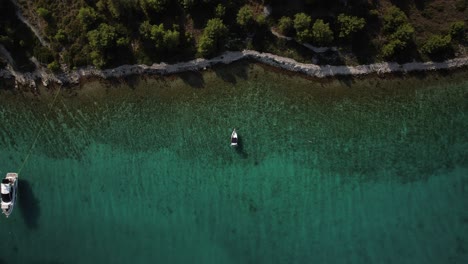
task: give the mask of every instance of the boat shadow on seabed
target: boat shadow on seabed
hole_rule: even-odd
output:
[[[245,159],[249,156],[248,155],[245,151],[243,147],[242,141],[242,137],[238,137],[238,142],[237,140],[238,145],[235,148],[236,153],[238,153],[241,158]]]
[[[19,209],[27,227],[27,228],[32,229],[38,229],[38,221],[40,214],[39,200],[35,197],[29,182],[23,179],[19,179],[18,186],[18,203]]]

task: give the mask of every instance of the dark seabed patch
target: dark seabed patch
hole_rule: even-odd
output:
[[[40,215],[40,205],[39,201],[36,197],[32,188],[28,181],[23,179],[19,179],[19,185],[18,202],[19,210],[26,225],[30,229],[38,229],[38,222]]]

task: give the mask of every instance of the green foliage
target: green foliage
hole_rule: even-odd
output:
[[[97,66],[99,68],[103,68],[101,67],[105,66],[106,62],[101,52],[95,50],[90,53],[90,55],[93,65]]]
[[[123,37],[119,37],[116,42],[117,46],[122,47],[129,45],[130,41],[131,40],[127,37],[121,36]]]
[[[159,24],[161,25],[153,25],[151,28],[150,35],[150,39],[154,41],[155,45],[155,47],[159,49],[164,47],[164,38],[165,32],[163,24]]]
[[[353,16],[349,16],[344,14],[340,14],[338,17],[338,22],[340,29],[339,37],[342,38],[346,39],[350,38],[353,34],[363,29],[365,25],[365,21],[364,18],[361,18]]]
[[[407,17],[404,12],[399,9],[399,8],[395,6],[391,6],[386,12],[383,18],[383,20],[384,30],[388,32],[392,32],[396,31],[399,27],[408,22]]]
[[[391,34],[390,39],[393,40],[398,40],[406,44],[407,43],[413,39],[414,31],[414,29],[410,24],[406,23],[399,27],[395,32]]]
[[[426,42],[423,46],[422,49],[423,52],[430,55],[439,55],[448,51],[451,49],[451,36],[449,35],[444,36],[440,35],[432,35]]]
[[[384,26],[384,30],[386,33],[389,41],[383,46],[382,53],[383,57],[389,58],[395,56],[399,52],[403,51],[413,39],[414,34],[414,30],[413,26],[409,23],[407,17],[399,8],[393,6],[388,9],[383,19]]]
[[[103,23],[99,25],[98,29],[90,31],[87,34],[88,39],[91,46],[92,47],[96,49],[103,50],[107,48],[109,48],[113,46],[117,37],[117,35],[116,31],[114,27],[104,23]]]
[[[293,29],[293,22],[291,18],[283,16],[279,21],[278,26],[278,28],[281,34],[287,35],[291,34],[291,33]]]
[[[370,18],[374,18],[372,19],[378,18],[380,14],[378,10],[376,9],[371,9],[369,12],[369,14]]]
[[[51,14],[49,10],[45,8],[41,7],[39,7],[36,11],[38,15],[42,18],[47,21],[51,18]]]
[[[244,5],[243,8],[242,6],[238,12],[236,20],[238,24],[244,27],[250,25],[254,22],[254,14],[252,9],[248,5]]]
[[[63,29],[59,29],[57,33],[56,33],[54,37],[55,39],[56,40],[61,43],[66,43],[68,39],[67,38],[66,33]]]
[[[139,30],[140,34],[145,38],[147,39],[151,38],[151,31],[153,26],[151,25],[149,21],[145,21],[140,25]]]
[[[255,20],[258,25],[261,26],[266,26],[267,24],[266,16],[263,14],[259,14],[256,18]]]
[[[300,43],[304,43],[311,42],[313,39],[313,35],[311,30],[307,29],[299,32],[297,32],[297,39]]]
[[[312,21],[311,17],[307,15],[304,13],[299,13],[295,15],[294,22],[294,27],[297,33],[310,29]]]
[[[164,40],[165,47],[170,50],[174,49],[179,46],[180,42],[180,34],[178,31],[174,29],[175,30],[167,30],[165,33],[163,38]]]
[[[225,38],[227,35],[228,31],[227,27],[223,24],[222,20],[218,19],[219,18],[215,18],[209,20],[203,34],[215,39]]]
[[[457,21],[452,24],[450,30],[450,34],[452,38],[457,39],[462,41],[466,39],[466,33],[465,22],[463,21]]]
[[[99,0],[96,4],[96,6],[100,12],[103,12],[108,11],[114,19],[115,18],[120,19],[123,14],[125,16],[130,11],[135,8],[137,8],[137,7],[134,1],[122,0]]]
[[[188,10],[194,6],[195,2],[195,0],[179,0],[180,5],[184,8],[182,9]]]
[[[227,27],[223,24],[222,20],[218,18],[214,18],[209,20],[199,41],[198,52],[203,56],[208,56],[213,54],[223,48],[228,31]]]
[[[50,63],[47,66],[47,68],[54,72],[58,72],[60,70],[60,66],[58,62],[56,61],[54,61]]]
[[[144,21],[140,26],[140,33],[143,37],[143,38],[152,40],[156,49],[168,49],[170,50],[176,48],[180,43],[180,33],[177,29],[169,30],[165,30],[163,24],[155,25],[151,25],[148,21]]]
[[[98,13],[91,7],[81,7],[78,13],[78,19],[85,29],[88,29],[97,21],[98,17]]]
[[[218,4],[216,7],[215,12],[215,17],[219,18],[223,18],[225,15],[226,9],[222,4]]]
[[[406,44],[401,42],[400,40],[393,40],[383,46],[382,51],[382,56],[385,58],[389,58],[394,57],[396,53],[404,48]]]
[[[201,55],[205,57],[211,55],[209,54],[214,54],[215,51],[214,51],[216,47],[215,40],[203,34],[199,40],[198,47],[198,51]]]
[[[146,13],[153,11],[157,13],[160,13],[164,11],[165,10],[168,3],[168,1],[166,0],[140,0],[140,5],[143,11]]]
[[[324,21],[320,19],[317,19],[312,28],[312,35],[313,41],[319,45],[324,45],[322,46],[329,45],[333,40],[333,33],[330,28],[328,23],[324,23]]]
[[[297,39],[300,43],[309,42],[313,39],[313,33],[311,29],[311,25],[312,21],[311,17],[307,15],[304,13],[299,13],[295,15],[294,22],[294,27],[296,31]]]

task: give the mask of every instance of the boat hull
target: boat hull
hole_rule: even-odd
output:
[[[238,144],[238,136],[235,129],[234,129],[231,135],[231,146],[236,147]]]
[[[2,212],[2,213],[6,215],[6,217],[9,217],[13,211],[16,201],[17,194],[18,190],[18,174],[16,173],[7,173],[6,178],[5,176],[4,180],[8,180],[9,184],[10,192],[8,195],[2,194],[1,206]],[[10,196],[6,199],[3,198],[3,195],[7,196],[7,195]]]

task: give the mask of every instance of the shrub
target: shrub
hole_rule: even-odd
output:
[[[108,48],[114,45],[117,36],[116,31],[114,27],[104,23],[102,23],[98,28],[98,29],[87,32],[87,36],[91,46],[92,47],[96,49],[103,49]]]
[[[255,20],[258,25],[259,26],[263,26],[267,25],[267,23],[266,16],[263,14],[259,14],[256,18]]]
[[[304,43],[311,42],[313,39],[312,31],[308,29],[301,31],[297,33],[297,40],[302,43]]]
[[[199,41],[198,52],[203,56],[208,56],[218,51],[223,47],[225,43],[225,39],[227,35],[228,31],[227,27],[223,24],[222,20],[218,18],[208,20],[207,24]]]
[[[458,21],[456,22],[455,22],[451,25],[450,34],[452,38],[464,41],[466,37],[465,29],[465,25],[464,21]]]
[[[237,19],[236,20],[238,24],[244,27],[249,25],[253,23],[254,21],[254,14],[252,9],[248,5],[244,5],[239,11],[237,15]]]
[[[412,40],[413,38],[414,33],[414,29],[409,23],[405,23],[396,30],[390,37],[393,40],[398,40],[406,44],[408,42]]]
[[[56,33],[54,37],[56,41],[57,41],[61,43],[66,43],[68,39],[67,40],[66,32],[64,30],[60,29],[59,29],[57,33]]]
[[[384,29],[388,37],[389,42],[383,46],[382,53],[383,57],[393,57],[397,51],[400,51],[407,47],[409,42],[413,41],[414,32],[414,28],[408,21],[407,17],[401,10],[394,6],[393,6],[386,11],[383,19],[384,25]]]
[[[215,17],[219,18],[223,18],[225,14],[226,10],[226,9],[222,4],[218,4],[216,7],[215,12]]]
[[[45,8],[39,7],[37,10],[37,14],[42,18],[47,21],[48,19],[49,21],[50,17],[51,14],[49,10]]]
[[[140,0],[140,2],[141,8],[145,11],[143,12],[148,12],[149,10],[160,13],[161,12],[165,10],[166,6],[169,1],[165,0]]]
[[[338,17],[338,23],[340,27],[340,31],[339,36],[341,38],[349,38],[355,33],[363,29],[365,25],[365,21],[364,18],[361,18],[353,16],[349,16],[342,14],[341,13]]]
[[[171,30],[167,30],[164,35],[163,39],[165,48],[171,50],[179,46],[180,42],[180,32],[175,29]]]
[[[151,38],[151,34],[152,26],[149,21],[146,20],[140,25],[139,30],[140,33],[144,38],[149,39]]]
[[[215,40],[206,35],[202,35],[202,36],[199,41],[198,48],[198,52],[203,56],[207,56],[214,53],[215,45]]]
[[[93,65],[94,65],[99,68],[101,68],[105,66],[106,62],[102,55],[99,51],[93,51],[90,53],[90,57],[92,61]]]
[[[47,66],[47,68],[54,72],[56,72],[60,70],[60,66],[58,62],[54,61],[50,63]]]
[[[383,18],[384,30],[388,32],[392,32],[396,31],[399,27],[406,23],[407,23],[407,17],[404,12],[399,9],[399,8],[395,6],[391,6],[386,12]]]
[[[324,23],[324,21],[320,19],[317,19],[312,28],[312,37],[314,41],[315,42],[319,45],[326,45],[330,44],[333,40],[333,33],[330,28],[328,23]]]
[[[281,34],[288,35],[292,32],[293,26],[293,22],[291,18],[287,17],[283,17],[279,20],[278,27],[278,28]]]
[[[443,36],[441,35],[432,35],[426,42],[423,46],[422,49],[423,52],[428,54],[431,55],[439,55],[448,51],[451,49],[451,39],[450,35]]]
[[[396,52],[404,48],[406,44],[398,40],[393,40],[383,46],[382,51],[382,56],[385,58],[389,58],[394,57]]]
[[[301,32],[302,31],[310,29],[312,20],[310,19],[312,18],[304,13],[299,13],[295,15],[294,22],[294,27],[297,33]]]
[[[79,10],[77,18],[79,18],[78,19],[85,29],[89,29],[96,21],[98,17],[98,14],[93,8],[89,7],[83,7]]]

